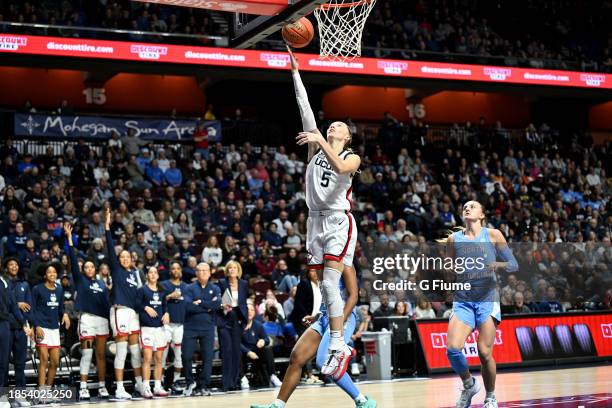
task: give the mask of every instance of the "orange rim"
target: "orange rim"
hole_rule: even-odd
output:
[[[374,0],[360,0],[362,1],[357,1],[348,3],[336,4],[328,4],[330,3],[322,4],[319,8],[319,9],[324,10],[328,10],[334,8],[346,8],[353,7],[361,5],[372,2]]]

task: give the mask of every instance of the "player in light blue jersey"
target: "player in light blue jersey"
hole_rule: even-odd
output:
[[[299,383],[304,365],[316,355],[316,364],[321,368],[328,357],[327,352],[330,339],[330,327],[325,305],[322,303],[320,313],[316,315],[306,316],[303,323],[310,326],[299,339],[292,352],[289,366],[285,374],[277,399],[271,405],[252,405],[251,408],[283,408]],[[358,293],[356,274],[353,267],[344,265],[343,275],[340,281],[340,292],[345,294],[344,311],[344,331],[345,341],[349,344],[356,325],[356,305]],[[360,393],[349,374],[345,372],[338,380],[334,379],[335,383],[353,399],[356,408],[375,408],[377,405],[376,401]]]
[[[449,255],[454,259],[458,282],[471,284],[471,289],[456,291],[447,336],[447,356],[453,369],[462,379],[464,388],[456,405],[457,408],[465,408],[470,406],[472,398],[480,391],[480,386],[469,370],[467,360],[463,352],[466,338],[476,329],[478,329],[478,338],[477,342],[483,380],[486,391],[484,408],[497,408],[497,401],[494,392],[495,388],[496,364],[491,354],[496,334],[497,325],[501,322],[499,295],[496,288],[497,280],[496,271],[516,272],[518,265],[500,230],[485,228],[484,208],[479,202],[469,201],[463,206],[462,215],[465,227],[449,236],[447,240]],[[498,262],[499,257],[502,261]]]

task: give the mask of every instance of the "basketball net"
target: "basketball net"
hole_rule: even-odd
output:
[[[330,0],[329,2],[318,7],[314,12],[316,18],[318,23],[320,43],[320,57],[341,60],[350,60],[355,58],[361,56],[361,51],[362,35],[365,23],[377,0]]]

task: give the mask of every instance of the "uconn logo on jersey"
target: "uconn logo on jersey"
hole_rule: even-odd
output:
[[[57,302],[57,298],[55,293],[51,293],[53,294],[50,294],[49,301],[47,302],[47,306],[54,308],[59,306],[59,303]]]
[[[103,288],[101,287],[97,281],[94,281],[89,287],[92,292],[101,293],[103,292]]]
[[[126,281],[130,286],[134,287],[138,287],[138,281],[133,273],[130,273],[126,279]]]
[[[152,298],[149,303],[153,306],[160,306],[162,305],[162,301],[161,301],[158,293],[154,293]]]
[[[327,170],[333,170],[331,166],[327,161],[325,156],[321,154],[320,154],[316,156],[315,163],[316,166],[319,166]]]

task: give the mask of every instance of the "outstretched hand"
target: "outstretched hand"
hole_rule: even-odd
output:
[[[105,211],[105,227],[106,229],[110,229],[111,221],[111,213],[110,208],[106,208]]]
[[[317,133],[307,132],[300,132],[296,138],[296,143],[301,146],[308,143],[312,143],[319,144],[322,140],[323,139],[321,135]]]
[[[69,222],[65,222],[63,227],[65,235],[68,240],[69,246],[72,246],[72,237],[73,227]]]
[[[290,47],[287,45],[286,47],[289,54],[291,63],[291,67],[292,71],[296,71],[299,69],[299,65],[297,59],[294,54]]]

